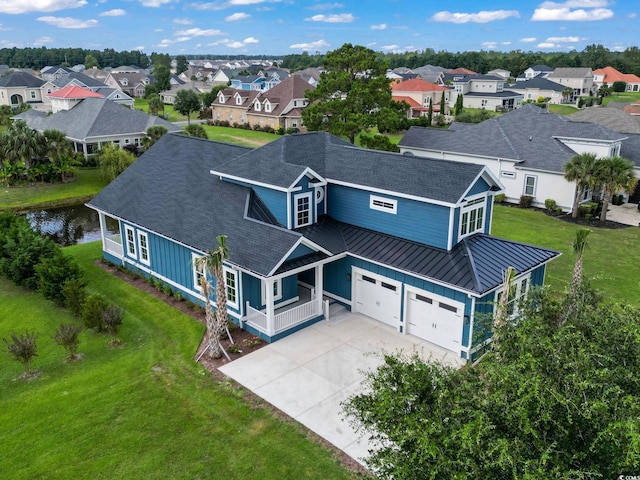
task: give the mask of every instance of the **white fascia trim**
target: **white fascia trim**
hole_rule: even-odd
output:
[[[319,251],[326,254],[326,255],[330,256],[334,255],[329,251],[327,250],[323,247],[310,240],[305,237],[302,237],[301,242],[301,244],[306,246],[314,250]]]
[[[409,199],[425,203],[435,204],[437,205],[449,207],[455,207],[456,203],[444,202],[435,200],[424,197],[420,197],[382,189],[355,184],[331,179],[327,179],[327,182],[333,184],[361,190],[373,193],[377,193],[387,195],[394,197]]]
[[[548,260],[540,263],[533,267],[529,269],[524,271],[516,277],[514,279],[514,283],[517,279],[521,279],[523,276],[528,275],[535,269],[543,265],[547,265],[550,261],[559,257],[562,253],[558,256]],[[503,288],[503,284],[502,283],[492,289],[485,292],[483,296],[491,293],[495,293],[499,290]],[[545,278],[546,276],[546,268],[545,270]],[[544,276],[543,278],[543,286],[544,284]]]
[[[520,160],[507,158],[490,156],[478,154],[456,151],[443,150],[435,149],[429,149],[421,147],[411,146],[401,146],[401,148],[412,150],[417,150],[428,153],[431,153],[435,155],[439,155],[440,159],[444,159],[443,157],[445,153],[454,155],[459,156],[467,156],[486,160],[497,161],[509,161],[515,164],[523,163],[525,160]],[[464,160],[444,160],[446,161],[464,163]]]
[[[295,250],[298,246],[303,245],[308,247],[313,250],[320,251],[326,254],[331,258],[332,253],[305,238],[301,237],[287,252],[277,264],[273,268],[266,277],[272,277],[274,274],[287,259]]]
[[[486,179],[487,176],[496,186],[500,188],[501,191],[505,189],[504,185],[498,179],[485,165],[482,170],[470,184],[468,188],[464,193],[460,199],[458,200],[458,204],[461,204],[463,200],[466,196],[469,191],[475,184],[480,179]]]
[[[306,265],[288,271],[277,275],[269,276],[265,277],[261,275],[254,274],[252,275],[256,276],[261,279],[265,278],[278,279],[285,278],[298,273],[320,266],[324,266],[326,264],[343,258],[347,256],[346,252],[341,254]]]
[[[287,188],[275,186],[273,185],[255,181],[233,175],[231,175],[224,173],[218,172],[214,170],[210,170],[210,174],[218,176],[222,179],[230,179],[249,184],[263,187],[278,191],[287,192],[288,190]]]
[[[613,140],[602,139],[579,137],[553,136],[551,137],[555,139],[562,141],[562,140],[575,141],[585,143],[608,144],[616,143],[629,138],[628,136],[621,136],[620,138]]]
[[[294,182],[290,185],[289,190],[291,191],[302,190],[297,185],[301,180],[304,176],[308,176],[313,177],[319,180],[318,186],[323,186],[327,184],[326,180],[322,176],[318,175],[315,171],[308,167],[294,180]]]
[[[447,245],[447,249],[448,251],[452,250],[453,246],[454,226],[455,210],[454,208],[450,208],[449,223],[448,236]]]
[[[412,272],[404,270],[379,262],[351,253],[348,253],[348,255],[354,258],[360,259],[373,264],[379,265],[394,271],[414,277],[423,279],[432,283],[438,285],[458,291],[470,296],[474,296],[478,297],[477,293],[461,288],[457,286],[436,280],[432,278],[428,277]]]

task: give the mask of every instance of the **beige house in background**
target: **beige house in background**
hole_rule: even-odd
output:
[[[564,87],[569,87],[573,89],[573,95],[574,99],[581,96],[590,96],[594,94],[597,89],[594,83],[594,75],[591,68],[570,68],[563,67],[557,68],[547,76],[547,79],[553,82],[560,84]]]

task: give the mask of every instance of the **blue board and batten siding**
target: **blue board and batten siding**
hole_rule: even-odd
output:
[[[285,226],[288,224],[287,219],[288,212],[287,211],[287,196],[286,192],[276,190],[258,186],[249,185],[269,209],[280,224]]]
[[[243,287],[244,295],[243,299],[246,303],[248,301],[251,307],[261,310],[265,308],[265,305],[262,293],[262,282],[259,278],[244,274],[243,277]],[[282,298],[274,302],[276,309],[281,304],[285,304],[289,303],[298,297],[297,274],[293,276],[282,278],[281,282],[282,290]]]
[[[440,248],[447,249],[450,214],[450,208],[445,206],[433,204],[387,195],[373,195],[397,201],[397,210],[395,214],[388,212],[376,210],[370,207],[371,192],[343,186],[329,185],[328,192],[329,197],[328,206],[328,214],[336,220],[380,232]]]
[[[466,196],[469,197],[489,191],[491,187],[483,178],[479,178],[469,190]]]

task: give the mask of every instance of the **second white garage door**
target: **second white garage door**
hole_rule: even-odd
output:
[[[401,283],[392,281],[387,278],[364,271],[354,269],[355,283],[355,297],[356,311],[397,328],[399,324],[401,307]]]
[[[460,353],[464,312],[464,304],[447,298],[424,291],[415,291],[407,290],[407,310],[406,315],[407,333],[411,334],[452,351]]]

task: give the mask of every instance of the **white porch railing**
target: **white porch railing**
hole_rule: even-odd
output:
[[[123,252],[122,239],[120,234],[109,237],[105,237],[105,250],[108,252],[118,256],[123,256]]]
[[[322,307],[316,300],[312,300],[303,304],[299,305],[275,315],[273,323],[273,335],[280,333],[314,317],[321,315],[323,311]],[[267,314],[252,307],[247,304],[247,314],[245,320],[247,324],[269,335]]]

